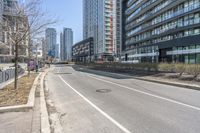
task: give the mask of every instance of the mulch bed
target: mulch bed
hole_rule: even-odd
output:
[[[28,77],[28,75],[21,77],[23,78],[18,79],[18,88],[16,91],[14,88],[14,83],[12,83],[5,87],[1,90],[0,91],[0,107],[11,106],[15,105],[19,105],[26,104],[28,100],[29,94],[34,81],[38,74],[34,73],[31,73],[30,77]]]

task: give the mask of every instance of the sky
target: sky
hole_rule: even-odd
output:
[[[59,39],[60,37],[60,32],[62,32],[64,27],[68,28],[72,28],[72,29],[74,33],[74,43],[78,42],[82,40],[82,19],[82,0],[43,0],[43,6],[44,10],[48,13],[48,16],[58,18],[58,23],[50,27],[56,28],[57,32],[57,42],[60,43]]]

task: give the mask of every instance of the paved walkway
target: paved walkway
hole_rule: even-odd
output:
[[[39,97],[36,97],[35,105],[34,109],[27,112],[16,112],[4,113],[0,114],[0,133],[40,133],[40,101]]]

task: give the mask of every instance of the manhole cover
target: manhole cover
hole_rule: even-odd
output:
[[[103,93],[108,93],[112,91],[109,89],[99,89],[97,90],[96,91],[96,92]]]

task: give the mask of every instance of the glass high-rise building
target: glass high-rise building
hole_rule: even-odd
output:
[[[122,29],[122,17],[121,19],[122,13],[122,3],[121,1],[123,0],[113,0],[113,35],[114,51],[117,59],[120,59],[121,53],[121,46],[122,42],[120,41],[122,41],[121,37]]]
[[[123,54],[122,58],[124,61],[137,62],[173,62],[196,63],[200,63],[200,0],[137,0],[123,0],[122,2],[123,6],[122,11],[122,29],[122,38],[123,46],[122,44]]]
[[[45,32],[45,36],[47,45],[47,51],[50,55],[51,52],[52,56],[55,56],[56,50],[55,52],[56,48],[57,40],[57,36],[56,29],[54,28],[47,28]]]
[[[71,61],[72,59],[72,53],[73,37],[73,33],[72,29],[68,28],[64,28],[63,33],[61,35],[61,40],[62,38],[61,45],[61,57],[62,55],[61,60],[64,61]]]
[[[58,44],[56,44],[55,49],[55,58],[59,59],[60,57],[60,53],[59,55],[60,51],[60,45]]]
[[[63,33],[61,31],[60,36],[60,60],[63,61],[64,61],[64,48],[63,37]]]
[[[97,15],[98,11],[98,4],[97,0],[83,0],[83,38],[84,40],[90,37],[93,37],[94,39],[95,44],[94,48],[95,46],[94,52],[95,50],[95,56],[98,52],[97,51],[98,35],[98,13]]]
[[[83,38],[86,39],[90,37],[93,37],[94,39],[94,53],[97,61],[98,60],[102,60],[106,61],[109,57],[114,55],[115,54],[113,34],[114,31],[113,26],[113,0],[83,0]]]

